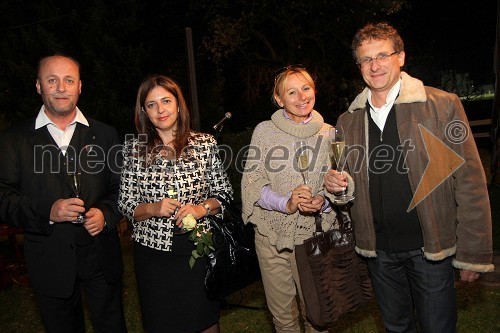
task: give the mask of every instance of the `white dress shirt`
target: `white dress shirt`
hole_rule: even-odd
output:
[[[387,95],[385,104],[378,108],[374,107],[371,101],[372,97],[371,89],[368,92],[368,99],[370,106],[370,114],[373,120],[382,132],[383,131],[388,115],[399,93],[401,86],[401,79],[399,79],[395,85],[391,89]]]
[[[42,127],[47,126],[47,128],[52,137],[64,155],[70,142],[75,130],[77,122],[82,124],[88,127],[89,123],[80,110],[76,108],[77,111],[75,117],[69,125],[63,130],[53,122],[47,115],[45,111],[45,106],[42,106],[37,116],[35,123],[35,129],[38,129]]]

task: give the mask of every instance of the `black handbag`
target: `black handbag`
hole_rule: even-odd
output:
[[[363,304],[374,297],[373,291],[366,263],[355,251],[355,240],[350,218],[346,207],[341,208],[333,204],[339,223],[339,229],[334,229],[324,232],[321,228],[321,215],[316,215],[316,231],[313,237],[305,240],[303,244],[295,246],[295,254],[302,292],[306,309],[306,315],[310,323],[319,327],[328,326],[338,319],[344,314],[355,310]]]
[[[222,197],[218,197],[218,199],[224,207],[224,215],[222,220],[214,216],[209,216],[208,219],[212,229],[212,237],[215,250],[208,255],[207,271],[205,277],[205,288],[209,298],[214,299],[219,299],[224,298],[235,292],[244,288],[260,279],[260,271],[257,256],[255,251],[254,234],[253,226],[250,223],[245,225],[241,217],[241,211],[232,201],[228,201]]]

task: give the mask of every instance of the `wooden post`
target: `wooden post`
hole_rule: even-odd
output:
[[[198,100],[197,91],[197,86],[195,70],[194,53],[193,49],[192,34],[192,29],[188,27],[186,29],[186,43],[188,66],[188,74],[190,93],[190,98],[191,104],[190,108],[192,117],[192,126],[195,131],[200,131],[200,120]]]

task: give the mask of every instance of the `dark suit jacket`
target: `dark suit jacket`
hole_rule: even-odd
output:
[[[0,134],[0,221],[24,228],[25,255],[31,285],[36,292],[53,297],[69,297],[75,284],[76,267],[75,247],[95,244],[100,258],[100,263],[107,281],[114,282],[122,278],[123,268],[117,225],[121,217],[117,208],[121,160],[121,146],[116,130],[108,125],[88,118],[89,128],[78,123],[67,151],[67,155],[63,156],[46,127],[34,130],[35,119],[24,122]],[[51,206],[57,199],[73,197],[73,192],[65,169],[74,168],[77,161],[82,173],[81,180],[82,187],[81,196],[87,209],[95,207],[102,211],[107,225],[101,233],[94,237],[90,236],[81,224],[59,223],[49,224]]]

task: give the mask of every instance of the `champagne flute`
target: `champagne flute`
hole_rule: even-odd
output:
[[[67,176],[69,177],[72,188],[74,193],[74,197],[79,198],[80,198],[81,194],[81,173],[79,172],[67,172]],[[83,223],[84,217],[82,213],[79,213],[78,218],[77,216],[76,220],[72,221],[72,223]]]
[[[165,184],[167,197],[179,201],[179,187],[177,182],[172,183],[174,184]],[[173,220],[173,226],[174,224],[173,233],[175,235],[179,235],[184,234],[188,232],[186,229],[180,228],[175,224],[175,220]],[[175,212],[171,214],[174,216]]]
[[[331,147],[331,156],[332,168],[337,170],[338,172],[342,174],[344,170],[346,163],[346,155],[345,134],[341,126],[338,126],[331,130],[331,139],[330,143]],[[342,191],[342,194],[334,199],[334,203],[340,205],[344,205],[353,200],[355,196],[347,195],[347,188]]]
[[[306,143],[305,141],[296,141],[295,144],[296,156],[299,170],[301,173],[303,180],[304,184],[307,185],[308,183],[308,176],[309,160],[309,156]]]

